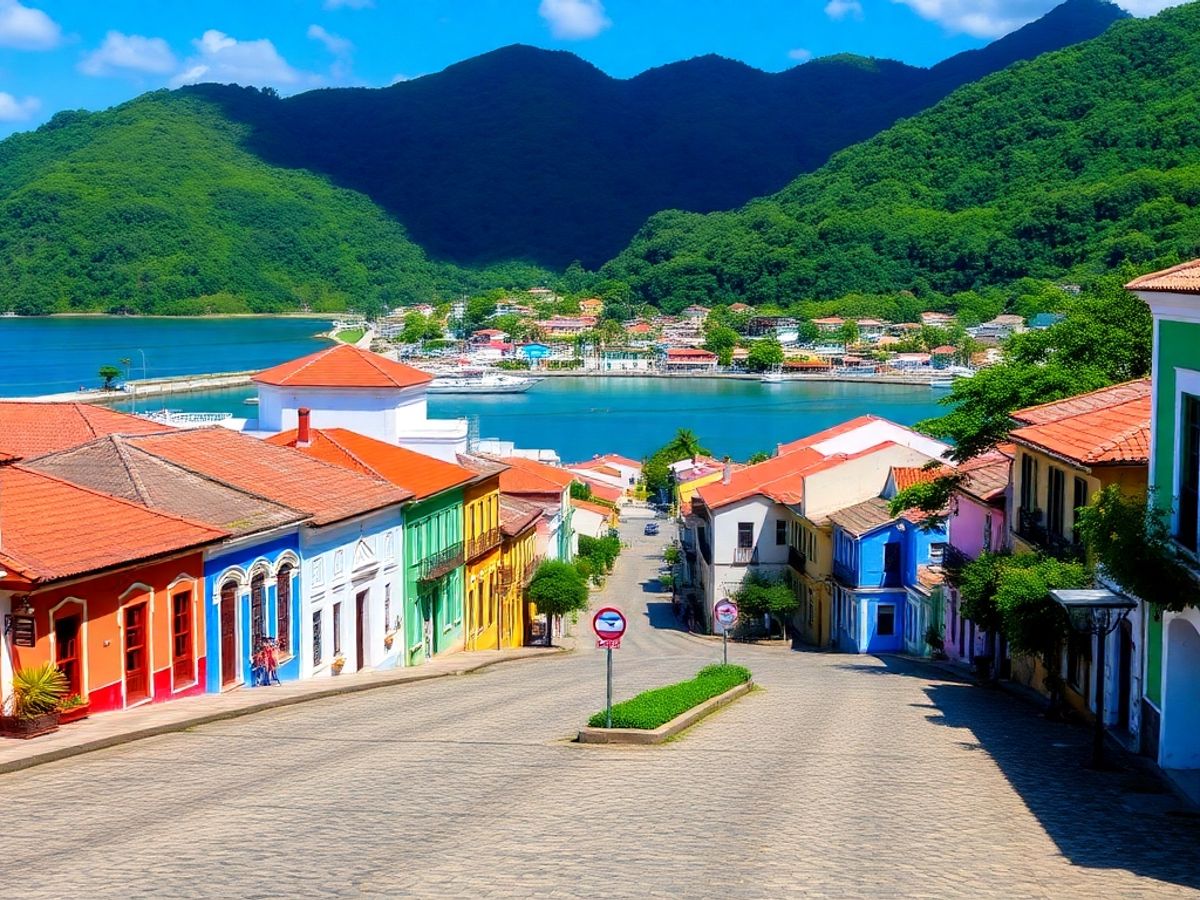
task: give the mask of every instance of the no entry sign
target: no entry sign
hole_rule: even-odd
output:
[[[728,600],[724,600],[717,603],[714,608],[714,615],[717,622],[724,628],[730,627],[736,623],[739,615],[739,611],[737,605],[733,602]]]
[[[623,613],[613,607],[605,607],[598,610],[594,616],[592,626],[598,640],[597,646],[606,649],[619,649],[621,638],[625,632],[627,623]]]

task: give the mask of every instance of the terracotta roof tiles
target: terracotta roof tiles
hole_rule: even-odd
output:
[[[1150,418],[1151,402],[1149,395],[1102,408],[1090,410],[1042,424],[1028,425],[1011,431],[1011,438],[1016,442],[1042,450],[1085,466],[1096,465],[1125,465],[1148,464],[1151,428]]]
[[[829,520],[846,531],[856,536],[861,536],[893,521],[898,517],[891,515],[889,501],[875,497],[849,507],[834,512],[829,515]]]
[[[1151,381],[1147,378],[1121,383],[1087,393],[1057,400],[1015,411],[1011,414],[1012,418],[1023,424],[1045,424],[1087,412],[1103,410],[1132,400],[1150,398],[1152,391]]]
[[[500,500],[500,525],[502,533],[506,536],[513,537],[523,532],[536,523],[543,513],[542,507],[502,493]]]
[[[1193,260],[1170,268],[1141,276],[1125,285],[1128,290],[1161,291],[1177,293],[1200,293],[1200,260]]]
[[[146,434],[171,430],[167,426],[100,406],[84,403],[54,403],[23,401],[2,401],[0,405],[0,456],[9,460],[31,458],[82,444],[108,434]]]
[[[560,468],[520,457],[511,457],[500,460],[510,467],[501,476],[501,492],[513,494],[558,494],[577,478],[575,474]]]
[[[284,363],[258,373],[252,379],[258,383],[277,386],[308,387],[377,388],[401,389],[428,383],[433,379],[431,374],[391,360],[381,355],[346,344],[339,344],[310,355]]]

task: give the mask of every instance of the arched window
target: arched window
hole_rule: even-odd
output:
[[[276,576],[277,586],[277,637],[278,649],[281,656],[290,654],[290,615],[292,578],[293,566],[289,563],[285,563],[280,568]]]
[[[257,653],[265,633],[265,576],[261,571],[254,574],[251,580],[251,653]]]

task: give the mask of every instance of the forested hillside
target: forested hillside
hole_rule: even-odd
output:
[[[798,178],[782,191],[727,214],[660,213],[648,222],[624,253],[605,267],[603,276],[629,283],[636,297],[674,310],[693,302],[789,303],[798,298],[838,298],[847,294],[909,291],[926,298],[1009,282],[1026,275],[1049,278],[1096,273],[1128,263],[1145,269],[1200,254],[1200,6],[1195,2],[1148,19],[1118,23],[1097,39],[1019,65],[961,89],[935,107],[841,153],[818,171]]]
[[[444,71],[381,89],[334,89],[308,92],[282,100],[234,88],[203,86],[191,89],[223,104],[229,116],[250,126],[250,148],[270,163],[324,173],[338,184],[365,193],[394,216],[433,257],[470,265],[520,258],[561,269],[576,258],[593,269],[622,249],[649,215],[670,207],[700,212],[735,208],[752,198],[780,189],[798,174],[820,167],[835,151],[873,135],[900,118],[931,105],[958,86],[1045,51],[1093,37],[1126,14],[1106,0],[1073,0],[982,50],[957,55],[929,69],[847,55],[818,59],[774,75],[725,58],[707,56],[659,67],[627,80],[615,79],[571,54],[515,45],[453,65]]]
[[[374,309],[431,298],[437,288],[449,293],[491,285],[490,273],[469,273],[429,261],[393,219],[360,194],[331,186],[323,177],[264,164],[240,146],[244,128],[230,123],[215,106],[196,97],[157,92],[103,113],[62,113],[36,132],[16,135],[0,144],[0,309],[29,314],[62,311],[125,310],[176,314],[289,310]],[[494,273],[500,284],[536,280],[519,270]]]

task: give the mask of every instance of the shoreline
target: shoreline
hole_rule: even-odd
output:
[[[139,399],[241,387],[251,384],[256,370],[232,372],[208,373],[132,381],[125,383],[129,390],[100,391],[93,390],[0,398],[9,402],[82,402],[108,404]],[[761,375],[746,373],[718,373],[610,372],[578,370],[540,371],[531,370],[529,376],[540,378],[658,379],[691,381],[698,380],[761,381]],[[785,376],[783,382],[763,383],[768,387],[800,383],[825,383],[834,382],[869,385],[892,385],[914,387],[929,387],[930,379],[921,376],[879,375],[868,377],[820,373],[816,374]]]

